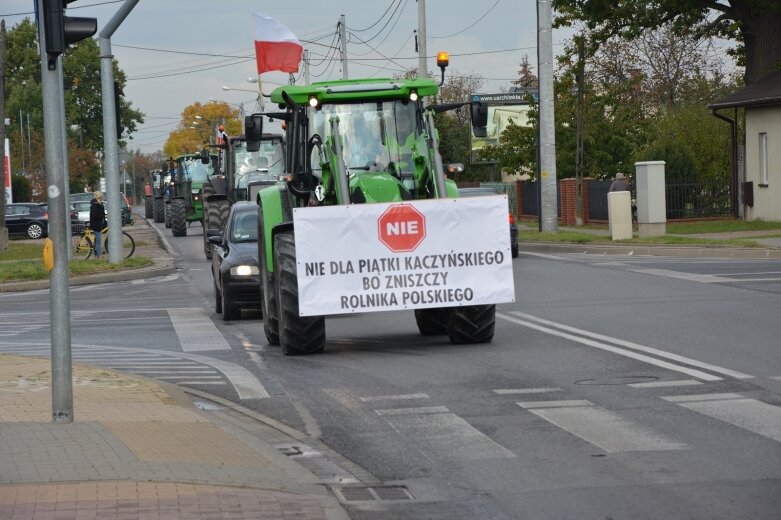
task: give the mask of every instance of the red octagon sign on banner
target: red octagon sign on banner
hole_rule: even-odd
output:
[[[415,250],[426,236],[425,217],[413,206],[405,204],[397,204],[388,208],[378,219],[378,234],[379,240],[394,252],[409,252]]]

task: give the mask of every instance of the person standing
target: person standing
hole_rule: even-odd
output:
[[[609,192],[625,191],[629,191],[629,186],[628,181],[625,174],[619,171],[616,175],[609,188]]]
[[[104,227],[105,219],[105,210],[103,204],[103,193],[100,191],[96,191],[90,205],[90,215],[89,228],[93,231],[95,238],[94,248],[95,252],[95,259],[101,259],[102,255],[102,231]]]

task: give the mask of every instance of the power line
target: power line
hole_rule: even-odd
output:
[[[92,7],[110,4],[119,3],[125,0],[110,0],[106,1],[88,5],[68,7],[68,9],[79,9]],[[29,15],[33,15],[36,13],[34,12],[11,13],[7,14],[0,14],[0,17],[23,16]]]
[[[360,40],[360,38],[349,30],[349,28],[346,28],[350,34],[356,36],[362,43],[366,44],[371,41],[377,38],[388,26],[393,19],[393,18],[399,10],[402,5],[401,0],[399,0],[393,12],[380,30],[372,36],[365,40]],[[406,5],[406,0],[403,4]]]
[[[393,5],[398,0],[392,0],[388,7],[382,15],[370,26],[366,28],[362,29],[352,29],[358,32],[365,32],[369,30],[375,26],[382,21],[382,20],[388,12],[389,12]]]
[[[408,0],[404,0],[403,6],[401,3],[401,9],[393,24],[389,30],[383,38],[377,45],[377,48],[381,46],[393,32],[404,11],[405,6],[406,7]],[[369,55],[373,51],[369,51],[363,54],[358,54],[358,56]],[[383,30],[376,34],[379,35]],[[370,39],[366,41],[372,41]]]
[[[471,24],[465,28],[459,31],[449,35],[443,36],[430,36],[430,38],[435,39],[448,38],[462,33],[466,31],[475,25],[488,15],[502,0],[497,0],[487,11]]]
[[[249,59],[238,61],[231,63],[198,69],[180,72],[166,74],[154,75],[147,75],[143,77],[128,77],[127,81],[139,80],[156,79],[162,78],[182,75],[200,72],[237,65],[251,61],[255,59],[254,57]]]

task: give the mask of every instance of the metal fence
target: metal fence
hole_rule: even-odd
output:
[[[724,182],[676,182],[666,184],[666,206],[668,219],[679,219],[732,216],[732,209],[729,184]]]
[[[522,181],[522,216],[529,217],[539,217],[539,195],[538,190],[539,186],[537,182],[531,181]],[[556,187],[557,191],[557,216],[561,218],[561,198],[560,185],[557,181]]]
[[[517,194],[515,187],[515,182],[512,183],[480,183],[480,187],[489,187],[501,194],[506,194],[508,198],[508,209],[515,215],[517,206],[516,204]]]

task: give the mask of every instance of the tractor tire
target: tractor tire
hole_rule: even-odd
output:
[[[494,334],[495,324],[495,305],[487,305],[467,306],[454,308],[448,322],[447,331],[451,342],[457,344],[463,344],[486,343],[491,342]]]
[[[153,201],[153,219],[155,223],[163,223],[165,220],[165,203],[163,197],[155,197]]]
[[[260,303],[263,320],[265,337],[271,346],[279,346],[279,333],[278,308],[276,296],[275,273],[270,273],[267,268],[268,262],[266,255],[266,241],[263,223],[259,219],[259,234],[258,238],[259,250],[259,264],[261,280],[261,298]]]
[[[164,213],[164,222],[166,228],[171,228],[172,224],[172,201],[165,202]]]
[[[187,232],[186,206],[184,199],[175,199],[171,202],[172,210],[172,219],[171,224],[173,237],[177,237],[186,236]]]
[[[153,206],[154,200],[152,196],[145,196],[145,218],[148,219],[152,219],[154,215],[153,214]]]
[[[295,243],[293,233],[289,231],[277,234],[274,238],[274,263],[277,275],[277,299],[279,307],[279,337],[284,355],[294,355],[320,353],[324,350],[325,342],[325,320],[323,316],[311,317],[303,317],[299,315],[299,308]]]
[[[203,224],[204,230],[204,250],[206,257],[210,259],[212,255],[211,245],[208,241],[208,231],[211,229],[218,229],[222,230],[230,212],[230,202],[226,199],[218,199],[206,203],[204,209],[204,220]]]
[[[451,308],[431,308],[427,309],[416,309],[414,312],[417,325],[421,335],[442,335],[447,334],[447,327],[452,310]]]

